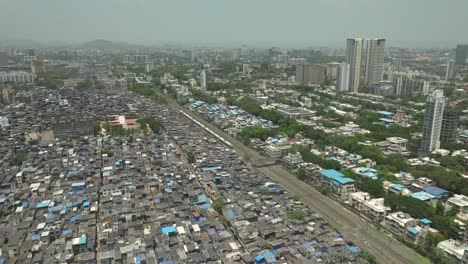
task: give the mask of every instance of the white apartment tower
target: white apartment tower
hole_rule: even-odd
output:
[[[356,38],[354,39],[347,39],[347,45],[345,58],[347,64],[349,64],[350,69],[349,86],[349,90],[357,93],[359,88],[361,75],[362,54],[363,46],[363,38]]]
[[[431,152],[440,148],[440,137],[442,125],[443,116],[445,104],[445,98],[442,90],[435,90],[432,94],[428,96],[426,104],[422,136],[421,145],[421,152],[426,154]]]
[[[339,66],[337,70],[336,81],[336,91],[349,91],[350,77],[350,66],[348,63],[344,62],[339,65]]]
[[[367,39],[366,44],[366,58],[365,65],[364,84],[374,84],[382,81],[385,51],[385,39]]]
[[[200,84],[201,88],[206,88],[206,75],[205,71],[202,71],[200,74]]]

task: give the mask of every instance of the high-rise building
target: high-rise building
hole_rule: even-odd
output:
[[[200,74],[200,84],[201,88],[206,88],[206,75],[205,71],[202,71]]]
[[[361,72],[362,56],[363,44],[363,39],[359,38],[353,39],[347,39],[347,45],[345,59],[346,59],[346,63],[350,65],[349,89],[354,92],[357,93],[359,89],[360,84]]]
[[[337,70],[336,85],[336,91],[349,91],[349,87],[350,81],[349,83],[350,73],[350,67],[348,63],[344,62],[342,63],[341,63]]]
[[[27,49],[26,51],[26,55],[29,56],[36,56],[35,51],[35,49]]]
[[[422,136],[421,145],[420,149],[422,153],[426,154],[431,152],[440,148],[440,137],[441,133],[443,116],[445,104],[445,98],[442,90],[435,90],[432,94],[428,96],[426,103]]]
[[[0,50],[0,67],[8,67],[8,56],[6,52],[1,52]]]
[[[311,83],[320,84],[324,82],[326,74],[326,67],[321,65],[312,64],[307,64],[303,65],[298,65],[296,68],[296,82],[305,83]]]
[[[146,62],[145,65],[145,72],[147,73],[151,72],[154,68],[154,66],[153,62]]]
[[[395,58],[394,61],[394,71],[397,72],[401,72],[403,69],[401,61],[401,58]]]
[[[454,80],[455,78],[455,61],[453,60],[449,60],[447,65],[446,74],[446,79],[447,81]]]
[[[27,83],[34,82],[36,75],[34,74],[22,71],[15,71],[11,72],[0,72],[0,82],[4,82],[23,83]]]
[[[442,124],[440,140],[444,143],[454,143],[457,141],[458,131],[457,132],[459,117],[459,111],[456,107],[456,103],[454,102],[447,102],[447,103],[444,110]]]
[[[242,71],[244,77],[248,77],[250,74],[250,65],[248,64],[243,64]]]
[[[45,60],[34,60],[32,61],[31,62],[31,70],[33,74],[41,74],[46,73],[46,67],[47,61]]]
[[[366,59],[365,63],[364,84],[373,84],[382,81],[384,60],[385,50],[385,39],[367,39],[366,44]]]
[[[393,78],[394,95],[401,96],[406,96],[410,97],[423,96],[429,93],[430,86],[430,82],[425,80],[409,78],[408,76],[400,75]]]
[[[144,64],[145,63],[149,60],[149,56],[147,55],[138,54],[135,54],[131,55],[124,55],[123,60],[124,63]]]
[[[465,45],[457,45],[456,50],[455,61],[457,65],[461,65],[466,63],[467,62],[468,54],[468,44],[463,44]]]
[[[339,66],[340,68],[341,63],[334,62],[326,64],[326,73],[327,77],[335,79],[337,78],[338,70]]]

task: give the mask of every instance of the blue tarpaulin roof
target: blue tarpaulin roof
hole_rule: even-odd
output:
[[[398,191],[400,191],[404,190],[405,186],[404,186],[400,184],[394,184],[390,186],[392,188]]]
[[[431,224],[433,222],[431,220],[424,218],[419,220],[421,221],[420,222],[427,225],[427,224]]]
[[[420,232],[418,230],[412,227],[408,227],[407,230],[413,234],[416,235]]]
[[[435,198],[435,196],[426,192],[418,192],[414,193],[410,196],[412,197],[420,200],[425,201],[431,200]]]
[[[349,246],[348,249],[351,253],[359,253],[360,249],[355,246]]]
[[[162,233],[168,235],[166,234],[174,233],[176,232],[176,228],[173,226],[169,226],[171,227],[166,227],[162,228]]]
[[[447,194],[449,191],[446,190],[438,187],[436,186],[428,186],[423,189],[423,190],[428,193],[437,197],[440,197]]]

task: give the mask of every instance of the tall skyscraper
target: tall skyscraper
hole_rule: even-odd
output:
[[[0,67],[7,67],[8,65],[8,54],[5,52],[0,51]]]
[[[442,124],[444,110],[445,104],[445,98],[442,90],[435,90],[427,99],[425,112],[421,144],[421,152],[425,154],[429,153],[440,148],[440,139]]]
[[[45,60],[34,60],[32,61],[31,62],[31,72],[34,74],[41,74],[46,73],[46,67],[47,61]]]
[[[385,39],[367,39],[366,44],[366,56],[365,67],[364,84],[373,84],[382,81],[385,50]]]
[[[337,70],[336,83],[336,91],[349,91],[349,87],[350,81],[349,83],[350,73],[350,67],[348,63],[344,62],[342,63],[341,63]]]
[[[200,74],[200,84],[201,88],[206,88],[206,75],[205,71],[202,71]]]
[[[313,64],[314,65],[308,64],[304,64],[306,65],[297,65],[296,68],[296,82],[307,83],[311,83],[320,84],[324,82],[326,74],[326,67],[321,65]]]
[[[396,75],[393,79],[394,95],[401,96],[408,96],[410,97],[423,96],[428,94],[430,89],[430,82],[425,80],[419,79],[415,79],[402,75]]]
[[[401,72],[403,70],[402,67],[401,58],[395,58],[394,61],[394,68],[395,72]]]
[[[244,77],[248,77],[250,74],[250,65],[248,64],[243,64],[242,70],[243,74]]]
[[[347,63],[350,67],[349,90],[357,93],[359,88],[361,75],[362,52],[363,48],[363,39],[359,38],[353,39],[347,39],[347,45],[345,58]]]
[[[457,45],[456,50],[455,61],[457,65],[461,65],[466,63],[467,62],[468,54],[468,44],[463,44],[465,45]]]
[[[447,81],[454,80],[455,78],[455,61],[453,60],[449,60],[447,65],[446,74],[446,79]]]
[[[456,102],[452,101],[453,102],[447,102],[444,110],[442,124],[440,141],[444,143],[454,143],[457,141],[458,133],[457,129],[458,129],[459,114],[460,114],[458,109],[456,107]]]

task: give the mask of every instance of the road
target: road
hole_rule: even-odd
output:
[[[345,239],[352,241],[359,247],[367,250],[373,253],[378,259],[378,263],[428,263],[424,259],[411,249],[401,244],[394,239],[378,231],[368,222],[330,198],[320,193],[319,191],[296,178],[278,164],[273,166],[258,168],[260,172],[282,185],[284,189],[293,195],[298,195],[303,203],[324,217],[331,225],[335,227],[344,235]],[[259,160],[266,159],[254,150],[246,146],[217,127],[204,119],[199,115],[174,103],[171,103],[176,109],[181,110],[206,126],[232,144],[237,153],[242,156],[247,157],[251,160]]]

